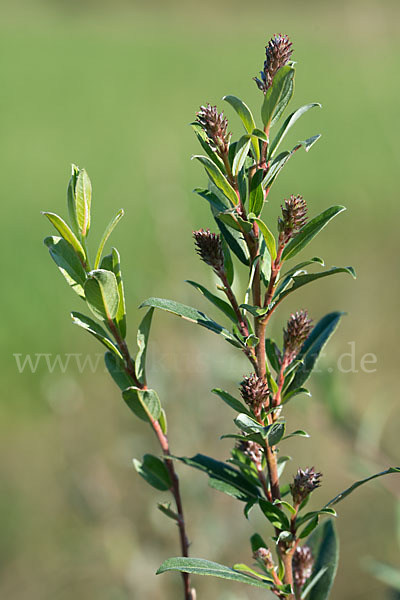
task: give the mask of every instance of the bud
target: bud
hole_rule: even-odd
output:
[[[292,43],[287,35],[275,34],[266,47],[266,57],[264,64],[263,71],[260,72],[261,80],[256,77],[254,79],[259,89],[266,93],[271,86],[274,78],[279,69],[287,64],[293,52],[292,47]]]
[[[292,195],[287,201],[285,198],[285,206],[281,205],[282,217],[278,219],[278,229],[280,233],[280,239],[281,243],[285,244],[306,224],[307,218],[306,214],[307,212],[307,206],[305,201],[302,196],[296,196]]]
[[[264,380],[253,373],[250,377],[245,377],[240,385],[240,392],[243,399],[252,409],[255,415],[259,416],[262,408],[269,398],[269,390],[268,385]]]
[[[314,467],[310,468],[306,467],[305,471],[299,468],[292,484],[290,484],[290,489],[293,499],[295,505],[298,505],[305,500],[310,493],[320,486],[320,479],[323,475],[320,473],[315,471]]]
[[[270,550],[268,548],[260,547],[253,554],[253,558],[258,561],[262,562],[267,569],[269,570],[273,568],[274,568],[274,564],[272,554]]]
[[[218,107],[208,104],[205,106],[201,106],[200,111],[196,113],[197,122],[201,125],[208,136],[210,147],[220,155],[223,155],[228,153],[231,134],[227,133],[228,121],[224,116],[223,112],[218,113],[217,108]]]
[[[302,588],[306,582],[311,576],[314,563],[314,560],[312,555],[311,550],[307,545],[302,547],[297,547],[293,555],[292,563],[293,569],[293,575],[295,584],[300,588]]]
[[[257,465],[261,465],[262,460],[263,456],[263,451],[260,445],[255,442],[249,441],[240,440],[236,445],[237,449],[247,456]]]
[[[312,320],[309,318],[306,310],[301,310],[291,315],[291,316],[287,323],[286,329],[283,330],[284,352],[284,360],[289,364],[295,359],[302,345],[312,330]]]
[[[224,257],[222,247],[222,243],[219,235],[210,232],[209,229],[206,230],[203,229],[193,232],[193,238],[194,236],[196,250],[202,260],[209,265],[219,274],[224,268]]]

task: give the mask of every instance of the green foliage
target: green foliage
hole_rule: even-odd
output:
[[[311,580],[323,569],[325,569],[324,573],[313,587],[307,597],[310,600],[327,600],[329,596],[337,570],[339,554],[339,545],[336,531],[332,521],[329,520],[318,526],[307,540],[307,546],[309,546],[315,559]]]
[[[292,481],[281,481],[289,456],[280,456],[280,444],[291,437],[309,437],[303,429],[297,429],[285,436],[287,402],[309,391],[303,387],[310,376],[325,345],[336,329],[343,313],[335,311],[325,316],[313,327],[305,311],[293,313],[284,331],[284,343],[281,349],[269,336],[270,319],[285,298],[309,283],[339,273],[355,274],[352,267],[333,267],[309,273],[307,267],[325,264],[319,257],[304,260],[282,273],[285,264],[304,249],[344,207],[332,206],[307,222],[306,205],[300,195],[284,202],[276,236],[272,232],[275,228],[262,214],[264,204],[270,200],[271,187],[292,156],[302,147],[307,153],[321,136],[314,135],[277,154],[287,134],[300,118],[319,103],[306,104],[283,118],[293,94],[295,70],[291,60],[291,44],[287,37],[279,35],[271,39],[266,48],[266,58],[258,85],[263,93],[261,110],[262,128],[258,126],[249,107],[234,95],[225,96],[224,100],[233,108],[246,130],[236,141],[231,139],[226,118],[211,105],[203,106],[192,127],[204,153],[193,157],[201,163],[208,177],[208,186],[194,191],[207,202],[220,234],[201,231],[196,241],[200,255],[220,280],[216,293],[192,279],[187,281],[230,321],[230,330],[199,310],[172,300],[152,297],[140,304],[148,309],[138,328],[136,358],[132,358],[127,341],[126,308],[120,255],[115,248],[103,256],[109,237],[124,214],[122,208],[109,223],[94,252],[94,270],[90,266],[87,239],[91,224],[92,186],[87,172],[74,165],[67,193],[69,224],[53,212],[43,213],[60,235],[46,238],[45,243],[53,259],[69,285],[87,305],[97,321],[78,312],[72,312],[72,322],[88,332],[106,347],[105,364],[124,401],[134,415],[151,427],[160,445],[161,457],[146,453],[141,461],[134,459],[134,466],[141,477],[156,490],[171,493],[176,505],[158,503],[159,510],[178,525],[182,556],[166,560],[157,572],[180,571],[185,584],[185,600],[193,600],[186,574],[193,573],[218,577],[270,590],[280,597],[328,600],[339,558],[337,537],[331,520],[318,524],[322,516],[337,516],[332,507],[365,482],[390,473],[398,473],[400,468],[391,468],[357,482],[317,511],[304,511],[312,493],[319,487],[321,474],[312,469],[299,469]],[[156,391],[147,386],[146,359],[154,309],[163,310],[220,335],[248,359],[250,372],[239,385],[242,401],[222,389],[214,388],[212,392],[237,413],[233,421],[240,431],[221,437],[237,440],[226,463],[199,453],[190,458],[172,456],[167,435],[167,417]],[[204,559],[188,558],[189,551],[178,478],[175,471],[177,461],[207,474],[210,486],[244,503],[244,516],[258,503],[272,535],[271,551],[259,533],[252,536],[251,545],[260,573],[242,562],[231,568]],[[295,553],[304,544],[309,545],[315,562],[312,575],[301,589],[297,589]],[[234,290],[235,258],[246,273],[244,289],[239,289],[242,279],[237,277]]]
[[[134,466],[139,475],[149,483],[153,487],[162,491],[168,491],[171,487],[171,482],[168,470],[163,461],[157,457],[149,454],[145,454],[141,463],[138,459],[133,459]]]
[[[269,589],[271,580],[260,575],[258,580],[243,573],[238,572],[231,568],[205,559],[177,557],[168,559],[158,568],[157,575],[169,571],[178,571],[188,573],[195,573],[195,574],[212,576],[224,579],[228,579],[236,582],[243,583],[257,587]]]

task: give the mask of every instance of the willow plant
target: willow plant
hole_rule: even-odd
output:
[[[60,234],[46,238],[45,243],[53,259],[69,284],[87,306],[92,316],[72,312],[73,322],[90,333],[106,347],[105,363],[131,412],[152,428],[160,444],[160,457],[148,454],[133,462],[139,474],[156,489],[171,492],[175,505],[159,503],[160,511],[178,525],[181,556],[165,560],[157,572],[180,571],[183,579],[185,600],[195,600],[196,593],[189,580],[190,573],[214,576],[257,587],[280,598],[322,600],[328,599],[337,568],[338,544],[333,519],[336,515],[334,506],[365,481],[400,470],[393,467],[354,484],[318,510],[307,511],[306,507],[312,495],[321,484],[321,474],[313,467],[298,468],[293,480],[282,480],[284,469],[290,459],[281,452],[287,439],[294,436],[309,437],[302,429],[286,432],[285,413],[287,404],[301,394],[309,394],[305,386],[323,348],[339,324],[343,312],[331,312],[314,323],[304,309],[293,313],[284,327],[282,343],[278,344],[270,337],[268,327],[272,317],[287,297],[305,285],[328,276],[345,273],[355,276],[352,267],[324,267],[323,259],[316,257],[293,261],[344,207],[335,205],[314,216],[309,216],[305,199],[297,193],[281,201],[281,215],[276,224],[263,220],[261,213],[270,196],[272,185],[292,157],[302,148],[307,152],[321,138],[319,134],[298,142],[290,150],[278,151],[288,132],[303,114],[320,105],[316,103],[307,104],[284,116],[293,94],[295,72],[292,43],[287,36],[275,35],[266,46],[266,56],[261,74],[254,79],[260,91],[262,126],[258,127],[248,106],[236,96],[228,95],[223,98],[237,114],[244,127],[244,134],[233,142],[226,117],[210,104],[201,107],[192,126],[204,153],[194,157],[204,166],[208,179],[208,187],[195,190],[209,205],[218,232],[201,229],[193,233],[196,250],[202,260],[213,270],[218,283],[213,291],[194,281],[188,282],[206,298],[229,325],[223,325],[201,311],[174,301],[152,297],[141,304],[147,309],[137,334],[138,350],[134,358],[128,347],[125,302],[119,252],[113,247],[110,254],[103,255],[109,236],[124,213],[120,210],[104,232],[92,263],[86,248],[91,216],[91,183],[85,170],[74,166],[68,188],[69,224],[55,213],[44,213]],[[213,389],[214,394],[238,414],[233,420],[237,430],[222,437],[234,439],[230,460],[222,462],[203,454],[196,454],[191,458],[173,456],[167,436],[167,419],[156,391],[148,387],[146,372],[146,354],[154,309],[168,311],[217,334],[245,356],[249,363],[249,373],[239,384],[236,397],[221,389]],[[243,503],[245,518],[255,506],[262,512],[270,529],[252,535],[250,541],[254,565],[236,564],[231,568],[206,559],[190,558],[178,477],[175,468],[177,461],[207,473],[211,486]],[[233,285],[235,272],[240,280]]]

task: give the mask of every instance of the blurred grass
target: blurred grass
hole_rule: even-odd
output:
[[[367,352],[378,356],[377,372],[338,374],[343,395],[361,414],[367,401],[386,402],[397,396],[398,300],[400,290],[398,274],[398,105],[399,3],[390,1],[292,2],[272,6],[256,1],[249,10],[242,2],[74,2],[37,0],[4,6],[0,39],[2,90],[0,97],[2,186],[3,326],[0,333],[3,366],[0,437],[0,596],[20,600],[173,598],[180,586],[174,575],[154,578],[153,573],[165,556],[175,553],[175,530],[154,508],[159,494],[144,487],[131,467],[131,457],[156,448],[150,434],[132,419],[100,366],[95,377],[72,366],[64,373],[39,367],[36,373],[18,373],[13,353],[97,353],[101,349],[69,323],[69,310],[81,308],[53,266],[40,240],[51,231],[39,212],[48,209],[66,215],[65,192],[71,161],[87,168],[94,184],[93,245],[116,210],[123,206],[127,212],[113,239],[123,257],[131,341],[133,345],[140,301],[150,295],[168,296],[203,308],[206,304],[182,281],[188,277],[211,284],[210,274],[193,254],[191,230],[211,223],[206,206],[190,192],[205,180],[200,168],[188,160],[197,148],[188,124],[201,102],[217,103],[226,92],[244,98],[257,114],[261,96],[250,78],[262,67],[264,43],[276,31],[286,32],[294,39],[298,69],[294,105],[320,100],[324,108],[304,116],[286,143],[320,132],[324,135],[309,155],[299,152],[276,185],[264,214],[273,220],[282,197],[302,192],[313,214],[336,202],[349,208],[313,245],[313,255],[323,256],[327,264],[353,264],[359,273],[357,282],[340,276],[299,292],[296,303],[282,308],[282,320],[293,307],[307,306],[315,319],[336,308],[349,312],[328,351],[328,365],[355,340],[357,361]],[[211,452],[225,459],[230,444],[217,438],[229,430],[232,416],[208,392],[214,386],[234,388],[248,366],[212,336],[162,314],[156,316],[151,355],[152,379],[170,413],[172,443],[177,453]],[[333,597],[345,600],[372,594],[378,600],[385,598],[384,588],[362,572],[359,559],[367,553],[389,561],[396,548],[390,497],[377,487],[361,490],[341,508],[342,563]],[[181,469],[194,554],[229,563],[250,560],[247,539],[259,522],[255,515],[249,525],[240,519],[240,506],[208,489],[202,475]],[[322,470],[327,479],[318,497],[323,502],[350,482],[348,443],[331,425],[316,393],[325,387],[316,385],[314,398],[294,405],[289,417],[295,428],[303,425],[314,436],[296,447],[297,458]],[[201,595],[227,600],[258,597],[259,593],[201,579],[196,583]],[[398,417],[387,426],[386,444],[396,457]],[[227,107],[233,132],[241,130]],[[371,506],[379,506],[378,517],[371,518]],[[272,324],[280,337],[280,323]]]

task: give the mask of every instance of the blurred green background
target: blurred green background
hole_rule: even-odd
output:
[[[298,65],[294,107],[320,100],[324,109],[311,111],[298,123],[285,144],[322,132],[322,139],[309,154],[298,152],[274,187],[264,214],[273,223],[281,200],[292,193],[304,194],[312,215],[335,203],[349,208],[313,244],[312,255],[323,256],[327,265],[354,265],[359,275],[356,282],[342,275],[307,288],[282,307],[272,326],[278,338],[291,309],[307,307],[315,320],[336,308],[348,312],[327,352],[312,385],[313,397],[297,400],[289,410],[289,426],[306,428],[313,437],[287,446],[298,459],[287,468],[287,478],[300,466],[314,465],[326,476],[314,502],[320,506],[365,471],[356,458],[373,434],[369,429],[357,449],[331,418],[326,404],[339,402],[359,419],[369,408],[385,440],[376,464],[399,463],[398,357],[399,239],[398,181],[400,6],[397,1],[273,2],[227,0],[194,2],[101,0],[22,0],[2,5],[0,52],[2,57],[0,94],[3,270],[1,302],[2,380],[0,438],[0,597],[12,600],[87,600],[170,599],[180,597],[180,581],[176,575],[153,576],[162,559],[178,553],[175,527],[155,508],[162,495],[144,484],[132,467],[131,458],[158,449],[150,431],[132,417],[104,370],[98,344],[70,323],[69,312],[82,306],[65,284],[41,242],[51,229],[39,212],[48,209],[66,216],[65,192],[72,162],[87,168],[94,186],[94,221],[90,237],[94,246],[111,216],[122,206],[127,214],[112,238],[122,255],[128,307],[129,342],[134,346],[139,302],[150,295],[173,298],[213,312],[184,281],[187,277],[213,286],[212,274],[194,255],[191,230],[212,224],[205,203],[190,191],[206,181],[200,166],[188,160],[198,149],[188,124],[202,102],[219,103],[225,93],[242,97],[258,115],[261,95],[251,79],[262,66],[266,41],[277,31],[291,36]],[[233,414],[209,392],[214,386],[234,390],[248,368],[243,359],[217,337],[166,314],[156,314],[150,354],[151,379],[170,415],[170,439],[175,454],[203,452],[227,459],[230,443],[218,437],[232,430]],[[378,484],[360,490],[339,507],[342,559],[332,599],[389,598],[387,590],[364,571],[361,560],[368,555],[399,565],[393,495]],[[180,470],[193,554],[224,563],[251,562],[248,537],[263,525],[255,511],[248,523],[241,516],[242,506],[207,487],[206,477],[183,466]],[[199,599],[238,600],[260,597],[260,592],[222,581],[197,578]],[[100,360],[94,374],[71,359],[67,368],[48,368],[43,357],[33,373],[27,366],[20,374],[14,354],[39,354],[65,357],[69,354]],[[338,372],[337,359],[350,350],[355,343],[355,372]],[[366,352],[377,355],[376,371],[368,374],[359,367]],[[238,120],[227,107],[232,132],[240,132]],[[399,495],[399,482],[391,479],[390,488]],[[349,356],[342,361],[347,371],[351,368]]]

